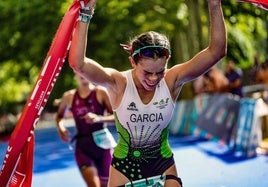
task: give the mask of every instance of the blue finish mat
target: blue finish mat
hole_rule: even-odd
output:
[[[261,155],[253,158],[239,158],[228,152],[226,148],[214,142],[205,140],[197,137],[188,136],[184,137],[170,135],[170,143],[173,151],[179,174],[183,181],[185,187],[268,187],[268,156]],[[32,187],[55,187],[59,186],[70,187],[85,187],[85,185],[76,166],[73,155],[73,151],[70,146],[59,139],[56,128],[35,130],[35,149]],[[2,164],[3,158],[5,155],[7,143],[0,143],[0,164]],[[110,129],[117,139],[115,130],[112,126]],[[74,133],[74,128],[70,127],[72,133]]]

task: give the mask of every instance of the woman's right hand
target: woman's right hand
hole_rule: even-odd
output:
[[[98,0],[89,0],[87,4],[86,3],[86,7],[93,8],[95,5],[97,1]]]
[[[61,123],[61,121],[58,127],[58,131],[61,139],[66,142],[71,142],[71,139],[69,130],[64,127]]]

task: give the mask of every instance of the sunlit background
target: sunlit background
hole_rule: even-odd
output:
[[[128,54],[121,48],[120,43],[126,44],[136,35],[149,30],[159,31],[167,35],[171,41],[172,55],[169,65],[179,64],[186,61],[208,45],[209,31],[209,25],[207,4],[206,0],[174,0],[170,1],[156,0],[99,0],[90,26],[87,55],[99,62],[104,66],[114,67],[119,70],[125,70],[129,68]],[[32,90],[59,24],[72,1],[68,0],[57,1],[53,0],[18,0],[16,1],[0,1],[0,67],[0,133],[10,134],[16,124],[18,117]],[[222,4],[227,28],[228,42],[228,48],[227,55],[218,63],[217,67],[223,70],[227,61],[231,59],[235,62],[237,68],[243,71],[243,87],[248,88],[256,84],[254,80],[254,70],[268,60],[268,12],[248,3],[239,3],[235,0],[222,0]],[[193,173],[202,173],[207,165],[203,165],[202,160],[195,161],[193,167],[187,167],[194,162],[186,158],[194,155],[202,159],[206,159],[206,163],[217,166],[220,170],[215,180],[220,181],[222,186],[233,185],[238,186],[242,183],[231,183],[223,177],[231,177],[236,174],[235,170],[230,169],[231,164],[238,171],[245,171],[245,168],[254,167],[259,167],[258,179],[267,177],[265,170],[267,171],[267,158],[261,157],[242,165],[233,158],[217,156],[218,160],[209,156],[215,156],[213,152],[209,152],[207,148],[209,145],[203,144],[203,139],[198,143],[191,141],[172,139],[172,147],[175,151],[176,159],[182,161],[182,177],[190,184],[195,184],[191,179]],[[37,186],[47,180],[40,175],[44,170],[54,170],[53,166],[63,169],[75,165],[72,156],[66,145],[54,143],[59,140],[55,129],[47,129],[38,132],[36,149],[49,149],[53,146],[63,151],[63,154],[54,151],[36,153],[35,158],[38,162],[34,167],[35,177],[33,183]],[[65,91],[75,87],[75,82],[73,78],[73,72],[68,65],[67,59],[42,114],[40,127],[54,127],[55,123],[54,119],[57,108],[54,101],[62,96]],[[178,100],[179,104],[190,101],[194,101],[195,95],[193,88],[193,82],[185,85]],[[199,180],[209,180],[216,176],[211,170],[207,175],[199,178]],[[254,179],[247,179],[248,186],[255,186]],[[6,144],[0,148],[0,155],[2,159]],[[208,152],[205,156],[196,151],[196,147],[204,152]],[[72,170],[77,178],[81,179],[77,170]],[[48,133],[52,137],[48,139],[44,133]],[[176,133],[186,132],[175,129]],[[43,158],[45,154],[47,158],[47,164]],[[63,165],[55,165],[56,161]],[[267,125],[268,121],[261,121]],[[237,180],[244,180],[241,176]],[[79,181],[75,185],[83,183]],[[1,141],[5,138],[1,136]],[[195,166],[200,169],[195,170]],[[61,173],[60,177],[64,177]]]
[[[126,43],[135,35],[144,31],[153,30],[159,31],[168,35],[172,44],[172,58],[169,65],[183,62],[189,59],[197,52],[207,46],[208,42],[208,14],[206,1],[200,0],[185,1],[179,0],[168,1],[156,0],[124,0],[120,1],[116,0],[102,0],[98,2],[95,15],[90,26],[89,39],[89,49],[87,52],[90,57],[99,61],[105,66],[115,67],[120,70],[124,70],[130,67],[126,52],[120,47],[119,43]],[[13,114],[19,113],[31,91],[40,70],[58,26],[71,1],[37,0],[21,0],[17,1],[1,1],[0,6],[1,10],[0,15],[1,28],[0,35],[0,115],[12,113]],[[247,3],[238,3],[234,0],[222,1],[228,33],[228,54],[219,65],[221,67],[228,58],[232,58],[238,66],[246,72],[254,65],[254,57],[258,57],[260,63],[264,62],[267,58],[268,50],[268,16],[267,11]],[[71,89],[74,85],[72,70],[68,66],[67,60],[65,65],[54,89],[46,106],[46,111],[54,111],[53,102],[55,98],[59,98],[65,90]],[[186,85],[180,98],[192,98],[192,90]],[[244,76],[245,80],[244,85],[252,84],[250,77]]]

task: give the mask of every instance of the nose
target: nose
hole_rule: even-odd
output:
[[[149,75],[148,79],[151,81],[156,81],[158,79],[158,75],[155,73],[153,73]]]

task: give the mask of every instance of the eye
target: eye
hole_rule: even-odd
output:
[[[151,75],[153,75],[153,73],[146,71],[144,71],[144,73],[146,76]]]
[[[162,72],[160,72],[155,73],[159,76],[164,74],[165,70],[160,71]]]
[[[164,74],[165,70],[163,70],[159,72],[154,73],[150,72],[144,70],[144,72],[145,76],[149,76],[154,74],[158,76],[162,76]]]

